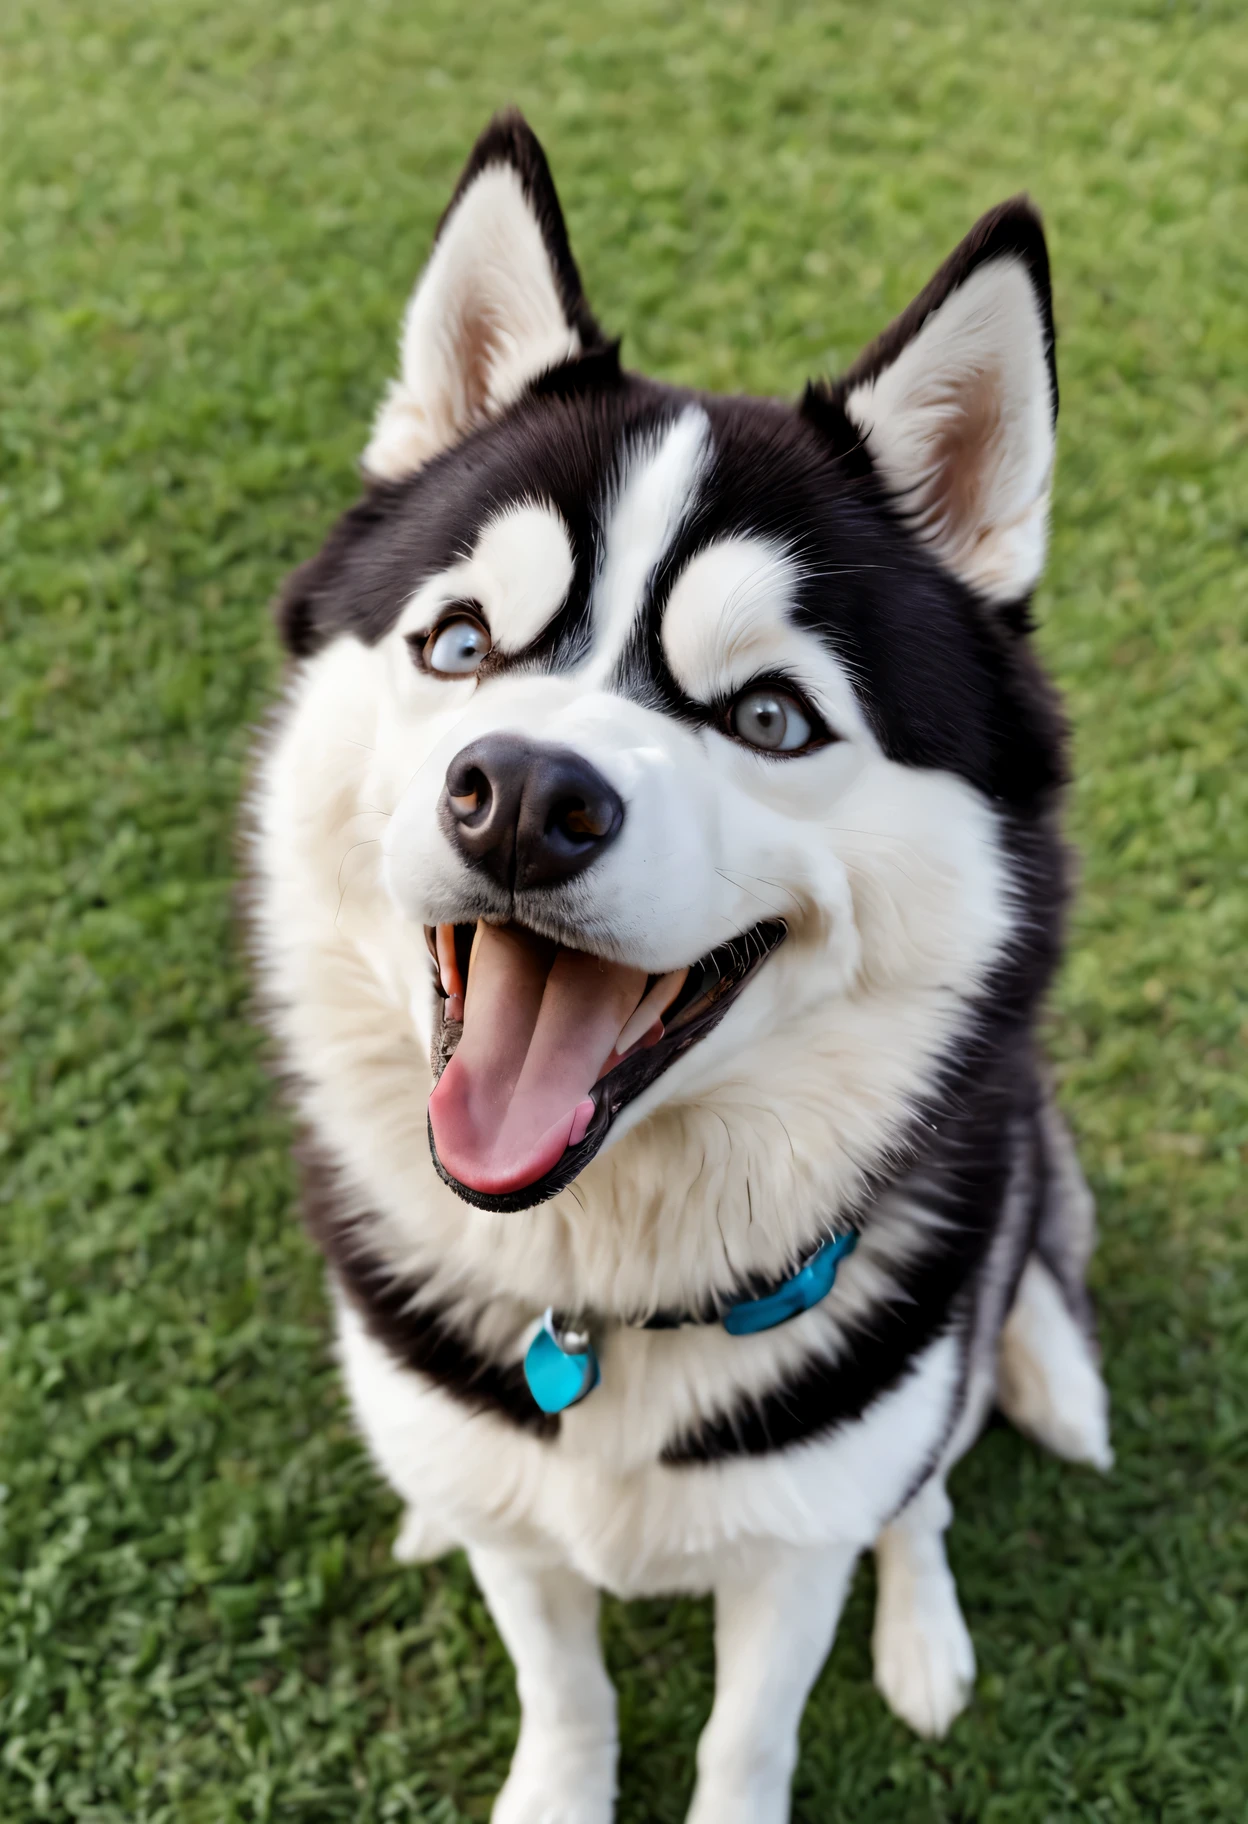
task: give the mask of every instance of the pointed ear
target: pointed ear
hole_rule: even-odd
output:
[[[383,480],[401,479],[516,399],[531,380],[603,341],[586,303],[551,175],[541,146],[518,111],[498,115],[478,140],[438,230],[433,252],[407,306],[400,343],[400,372],[380,406],[362,462],[368,475]]]
[[[864,440],[874,465],[913,530],[944,567],[991,603],[1014,604],[1033,590],[1044,566],[1058,399],[1048,258],[1040,216],[1027,198],[1018,196],[984,216],[916,300],[860,358],[834,389],[834,398]]]

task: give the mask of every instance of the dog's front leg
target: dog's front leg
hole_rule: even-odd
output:
[[[716,1694],[712,1712],[698,1745],[698,1781],[687,1824],[785,1824],[789,1816],[789,1789],[797,1756],[799,1727],[807,1696],[829,1650],[858,1550],[849,1546],[814,1550],[774,1549],[751,1556],[716,1580]]]
[[[875,1682],[893,1711],[923,1737],[940,1738],[969,1701],[975,1675],[975,1656],[945,1552],[944,1533],[953,1516],[942,1478],[934,1475],[882,1533],[875,1547],[878,1591],[873,1643]]]
[[[472,1569],[515,1666],[522,1714],[520,1734],[509,1775],[492,1811],[492,1824],[610,1824],[615,1797],[617,1745],[615,1694],[604,1665],[598,1636],[598,1592],[569,1569],[539,1565],[496,1550],[470,1552]]]

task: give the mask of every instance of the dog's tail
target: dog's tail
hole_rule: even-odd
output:
[[[1039,1148],[1044,1185],[1035,1232],[1011,1310],[1000,1335],[997,1366],[998,1405],[1018,1428],[1062,1458],[1108,1471],[1114,1460],[1109,1438],[1108,1396],[1100,1370],[1095,1315],[1085,1278],[1096,1239],[1095,1203],[1080,1167],[1068,1128],[1047,1085],[1039,1109]]]

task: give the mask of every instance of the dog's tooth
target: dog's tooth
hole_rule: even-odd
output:
[[[595,1112],[595,1106],[591,1098],[586,1097],[577,1106],[569,1136],[568,1146],[572,1147],[580,1144],[584,1138]]]
[[[662,976],[645,996],[623,1027],[616,1041],[615,1056],[620,1057],[635,1043],[649,1032],[679,993],[688,974],[688,969],[684,968]]]
[[[455,926],[451,924],[439,924],[436,933],[436,945],[441,983],[447,999],[446,1018],[463,1020],[464,985],[460,972],[455,947]],[[452,1011],[453,1004],[458,1007],[458,1012]]]
[[[633,1041],[629,1051],[634,1053],[651,1048],[661,1040],[665,1031],[664,1022],[660,1019],[656,1019],[646,1032],[642,1034],[641,1038]],[[624,1054],[622,1050],[616,1048],[610,1055],[603,1065],[596,1080],[600,1081],[612,1071],[622,1060]]]

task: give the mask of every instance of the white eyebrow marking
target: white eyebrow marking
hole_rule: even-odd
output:
[[[482,574],[483,605],[490,616],[495,645],[505,652],[518,652],[536,639],[565,601],[575,573],[570,536],[559,513],[551,505],[525,500],[499,514],[483,528],[472,556],[472,568]]]
[[[739,535],[725,538],[697,553],[674,583],[663,621],[662,641],[674,674],[685,689],[703,700],[711,700],[726,680],[756,668],[776,631],[786,625],[802,570],[783,547],[759,538]]]
[[[711,426],[703,408],[691,405],[657,435],[646,436],[629,452],[621,482],[611,504],[604,543],[604,556],[591,596],[594,633],[593,648],[584,673],[587,682],[602,683],[609,676],[624,649],[641,610],[647,584],[687,518],[711,455]]]
[[[496,513],[482,528],[468,557],[427,579],[404,606],[397,628],[401,636],[421,630],[455,598],[479,601],[496,646],[505,653],[518,652],[537,638],[565,601],[575,573],[570,534],[555,507],[541,501],[523,500]]]
[[[696,553],[676,579],[667,602],[662,628],[662,645],[674,678],[683,690],[700,702],[714,702],[769,671],[787,673],[807,689],[835,733],[869,738],[868,726],[854,690],[849,665],[834,656],[813,632],[798,625],[793,616],[799,585],[811,575],[805,564],[783,545],[755,536],[726,536]]]

